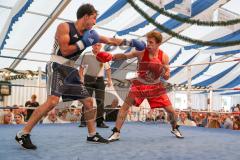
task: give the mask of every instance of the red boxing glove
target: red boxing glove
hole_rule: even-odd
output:
[[[105,52],[99,52],[96,56],[96,58],[98,61],[103,63],[108,62],[112,60],[112,54]]]
[[[151,60],[148,65],[148,69],[151,75],[152,79],[154,79],[154,80],[162,76],[163,70],[163,66],[160,60],[156,58],[155,60],[155,58]]]

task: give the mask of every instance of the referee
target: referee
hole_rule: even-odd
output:
[[[81,81],[83,82],[87,89],[91,97],[95,91],[95,97],[97,105],[97,115],[96,119],[97,127],[102,128],[106,128],[110,127],[108,126],[104,123],[104,116],[103,118],[104,112],[104,101],[105,93],[104,74],[106,70],[107,81],[107,85],[110,86],[112,85],[111,74],[111,69],[109,63],[103,63],[99,62],[96,58],[96,56],[100,51],[102,47],[102,43],[98,43],[92,46],[92,51],[87,53],[83,56],[79,71]],[[81,118],[81,123],[79,127],[83,127],[87,126],[83,115]]]

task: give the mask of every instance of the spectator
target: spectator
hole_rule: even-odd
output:
[[[240,110],[240,104],[237,104],[236,107],[236,109],[237,107],[239,112]]]
[[[209,120],[210,117],[211,119],[211,115],[212,114],[208,113],[204,116],[206,117],[202,120],[202,125],[203,127],[207,127]]]
[[[67,123],[67,121],[64,121],[57,117],[57,115],[54,109],[52,110],[49,112],[48,111],[48,115],[44,118],[42,123],[46,124],[47,123]]]
[[[74,115],[75,119],[74,118],[75,121],[73,122],[80,122],[81,113],[82,113],[80,108],[76,108],[74,111]]]
[[[218,115],[212,115],[212,116],[209,120],[208,126],[206,127],[211,128],[221,128],[221,122],[220,124],[219,120],[220,122],[219,117]]]
[[[234,119],[233,126],[233,130],[240,130],[240,120],[239,116],[235,116]]]
[[[68,121],[67,118],[68,111],[69,110],[65,109],[61,111],[59,115],[59,117],[62,121],[66,121],[67,122]],[[69,120],[69,122],[70,122],[70,121]]]
[[[79,117],[76,117],[76,115],[74,113],[76,106],[72,105],[71,105],[70,109],[68,111],[66,116],[66,120],[72,122],[77,122],[77,118]]]
[[[35,108],[39,106],[39,104],[36,100],[37,97],[34,93],[31,97],[31,100],[30,100],[25,103],[25,107],[35,107]],[[27,109],[27,112],[26,121],[28,121],[34,110],[35,109]]]
[[[10,112],[5,112],[4,115],[3,124],[12,124],[12,118],[13,120],[12,116],[12,113]]]
[[[226,114],[225,116],[224,114],[223,123],[223,128],[228,129],[233,129],[233,122],[230,115]]]
[[[181,112],[180,115],[180,120],[176,123],[179,125],[192,126],[196,126],[196,123],[193,121],[187,118],[187,114],[185,112]]]
[[[119,103],[117,98],[116,98],[112,101],[111,105],[109,105],[105,106],[105,120],[108,121],[116,121],[119,109],[121,106],[117,104]]]
[[[3,124],[4,118],[4,111],[0,110],[0,124]]]
[[[164,110],[159,110],[159,114],[156,118],[156,120],[160,122],[161,123],[167,123],[166,112],[165,114]]]
[[[221,126],[218,120],[214,119],[210,121],[208,125],[208,128],[221,128]]]
[[[18,113],[16,114],[15,114],[14,118],[15,124],[25,124],[24,120],[24,116],[22,114]]]
[[[230,108],[231,112],[234,112],[235,105],[234,105]]]
[[[201,118],[198,114],[194,116],[196,117],[194,118],[195,122],[198,127],[203,127],[202,120]]]

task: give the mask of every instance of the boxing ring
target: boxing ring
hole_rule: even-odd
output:
[[[35,127],[32,133],[32,142],[38,146],[38,150],[26,150],[22,148],[15,142],[14,137],[17,131],[21,129],[22,125],[0,125],[0,143],[0,160],[37,160],[41,159],[48,160],[52,159],[59,160],[95,160],[97,159],[112,160],[120,159],[143,160],[149,159],[154,160],[168,159],[169,160],[200,160],[204,159],[215,160],[234,160],[238,159],[240,155],[239,151],[240,141],[240,132],[238,131],[223,129],[215,129],[196,127],[181,127],[181,130],[185,137],[184,139],[176,139],[170,132],[170,125],[164,124],[160,124],[157,122],[127,122],[124,126],[121,132],[121,137],[120,141],[109,143],[111,144],[91,144],[86,142],[87,130],[86,128],[79,128],[77,124],[42,124]],[[111,133],[110,129],[98,129],[98,132],[102,134],[104,137],[108,137]],[[112,128],[115,123],[108,123]]]

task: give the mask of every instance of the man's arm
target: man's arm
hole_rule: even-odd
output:
[[[111,72],[111,69],[107,69],[109,70],[106,70],[107,80],[109,88],[111,86],[112,86]]]
[[[164,68],[165,72],[163,76],[164,79],[167,80],[170,78],[170,73],[169,62],[169,58],[167,54],[163,53],[163,63],[162,61],[163,65],[163,70]]]
[[[110,38],[103,36],[99,36],[99,42],[102,43],[103,43],[115,46],[123,46],[136,47],[134,48],[138,51],[143,51],[145,49],[146,45],[144,41],[135,39],[128,40],[124,39]]]
[[[66,23],[62,23],[57,27],[56,38],[58,43],[61,51],[63,55],[64,56],[68,56],[75,52],[79,50],[76,44],[72,44],[72,45],[69,44],[70,40],[69,31],[70,31],[69,29],[69,25]]]
[[[123,44],[124,39],[111,38],[103,36],[99,36],[99,42],[102,43],[103,43],[115,46],[119,46]]]
[[[111,74],[111,70],[110,66],[108,62],[104,63],[106,71],[107,80],[107,84],[109,88],[112,84]]]
[[[131,52],[116,54],[114,54],[112,58],[113,61],[118,60],[125,59],[123,60],[130,59],[136,57],[141,57],[143,55],[144,51],[131,51]]]
[[[80,66],[79,72],[80,80],[83,84],[84,82],[84,67],[82,66]]]
[[[69,25],[66,23],[62,23],[58,26],[56,34],[56,38],[58,42],[60,49],[63,55],[63,56],[67,56],[72,54],[75,52],[80,51],[78,50],[83,50],[88,47],[93,45],[99,42],[99,36],[95,30],[86,30],[83,34],[81,39],[79,40],[74,44],[69,44],[70,40],[69,31]]]

